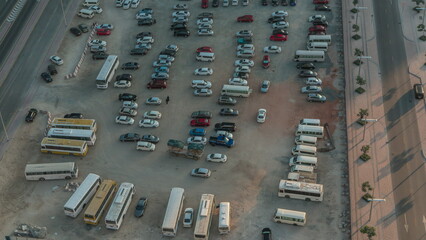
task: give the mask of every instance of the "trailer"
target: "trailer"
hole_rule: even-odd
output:
[[[179,140],[175,140],[171,139],[167,142],[168,147],[168,151],[173,155],[176,156],[180,156],[196,160],[200,159],[202,157],[204,150],[204,145],[202,144],[191,143],[187,145],[183,142]]]

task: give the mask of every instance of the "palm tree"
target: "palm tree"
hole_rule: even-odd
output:
[[[361,108],[358,114],[356,115],[360,117],[360,119],[365,119],[363,118],[369,115],[368,113],[368,109],[363,109]]]

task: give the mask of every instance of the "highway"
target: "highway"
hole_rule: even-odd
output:
[[[426,178],[424,165],[425,161],[422,152],[417,121],[422,119],[416,119],[415,104],[424,104],[424,102],[415,100],[410,80],[402,30],[400,23],[401,19],[399,13],[397,0],[391,0],[389,4],[384,4],[380,1],[374,1],[374,14],[376,21],[377,38],[380,67],[382,75],[384,105],[386,116],[386,126],[391,159],[391,165],[392,183],[396,205],[393,213],[378,221],[384,222],[397,220],[399,239],[422,240],[426,239],[424,216],[426,212],[426,192],[425,183]]]

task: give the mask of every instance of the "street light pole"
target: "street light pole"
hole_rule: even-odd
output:
[[[372,212],[373,202],[377,201],[378,202],[384,202],[387,200],[385,199],[378,199],[371,198],[367,199],[368,202],[372,202],[371,203],[369,218],[368,223],[371,219]],[[373,190],[373,194],[374,196],[374,192]]]
[[[366,122],[376,122],[379,120],[377,119],[364,119],[366,118],[360,120],[364,122],[363,141],[365,138],[366,126]]]

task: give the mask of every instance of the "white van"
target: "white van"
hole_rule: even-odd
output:
[[[116,0],[116,7],[122,7],[124,2],[124,0]]]
[[[212,85],[210,81],[202,80],[192,80],[192,85],[191,83],[192,88],[201,89],[208,88],[210,89]]]
[[[223,7],[225,7],[229,6],[229,0],[223,0]]]
[[[295,135],[297,136],[304,135],[313,136],[319,138],[323,138],[324,136],[324,127],[320,126],[312,126],[299,124],[296,131]]]
[[[317,148],[312,146],[302,145],[296,145],[292,150],[292,155],[305,156],[316,156]]]
[[[316,126],[320,126],[320,119],[311,119],[305,118],[299,121],[301,122],[298,124],[303,125]]]
[[[90,19],[94,17],[94,12],[92,10],[86,9],[81,9],[78,14],[78,16],[83,17],[81,18],[86,18]]]
[[[155,144],[153,144],[149,142],[142,141],[138,141],[137,144],[136,150],[137,148],[137,150],[146,151],[154,151],[155,149]]]
[[[196,56],[196,60],[204,62],[213,62],[215,59],[215,55],[214,53],[206,52],[198,52]]]
[[[331,35],[309,35],[308,42],[325,42],[329,45],[331,45]]]
[[[304,135],[299,135],[301,136],[296,136],[295,141],[296,145],[301,145],[316,146],[317,144],[317,137],[315,137]]]
[[[314,173],[314,167],[310,166],[298,165],[294,165],[290,168],[290,172],[294,172],[299,173],[297,172],[312,173],[310,174]]]
[[[306,214],[305,212],[295,211],[284,209],[282,209],[278,208],[274,216],[274,221],[278,223],[283,223],[296,225],[303,226],[306,224]]]
[[[326,52],[328,49],[328,43],[324,42],[308,42],[307,45],[307,50],[317,50]]]
[[[99,0],[84,0],[83,5],[84,6],[88,7],[91,6],[95,6],[99,5]]]
[[[316,169],[317,167],[317,157],[301,156],[294,156],[296,157],[291,157],[289,161],[289,165],[290,167],[296,165],[312,166],[313,167]]]
[[[228,234],[230,231],[230,202],[221,202],[219,206],[219,218],[218,229],[220,234]]]

